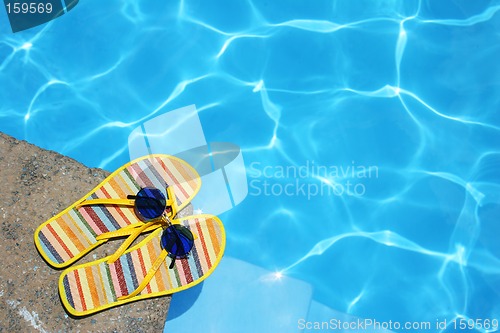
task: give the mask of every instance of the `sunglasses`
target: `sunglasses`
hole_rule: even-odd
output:
[[[194,245],[195,235],[186,227],[179,224],[172,224],[169,218],[173,218],[177,214],[176,207],[175,196],[171,187],[167,186],[166,197],[160,189],[149,187],[142,188],[136,195],[128,195],[126,199],[96,199],[86,200],[77,205],[77,209],[82,206],[93,205],[114,205],[133,206],[136,215],[142,222],[157,222],[161,224],[168,225],[163,232],[161,238],[161,247],[168,252],[168,255],[172,260],[169,268],[173,268],[176,259],[181,259],[186,257]]]
[[[167,198],[160,189],[149,187],[142,188],[136,195],[128,195],[126,199],[95,199],[85,200],[79,203],[76,207],[76,210],[83,206],[94,205],[109,205],[132,206],[137,217],[144,222],[149,222],[159,218],[166,213],[167,217],[173,218],[177,213],[174,191],[171,187],[167,186],[166,190]]]
[[[127,199],[134,199],[134,209],[135,213],[141,221],[147,222],[155,219],[161,217],[167,208],[167,200],[164,195],[159,189],[146,187],[141,189],[136,195],[128,195]],[[169,204],[168,207],[172,207]]]
[[[194,244],[194,236],[192,232],[186,227],[182,225],[176,224],[172,224],[163,231],[161,238],[161,244],[162,248],[168,252],[168,256],[172,259],[169,269],[174,268],[175,260],[185,258],[191,250]]]

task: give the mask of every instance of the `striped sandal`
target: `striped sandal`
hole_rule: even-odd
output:
[[[145,219],[138,215],[135,209],[136,202],[143,199],[140,195],[142,190],[151,188],[163,192],[163,196],[170,200],[166,213],[169,218],[175,218],[176,212],[184,208],[200,190],[201,180],[195,169],[181,159],[166,155],[156,154],[142,157],[126,164],[114,172],[100,184],[81,199],[60,213],[39,226],[35,232],[34,238],[37,249],[49,265],[58,268],[67,267],[98,246],[115,237],[130,236],[115,254],[115,259],[129,246],[139,233],[147,232],[157,229],[159,225],[147,224]]]
[[[121,253],[92,262],[69,268],[62,272],[59,281],[59,293],[65,307],[71,315],[80,316],[87,315],[119,305],[143,299],[167,295],[189,288],[201,282],[212,273],[221,260],[225,247],[225,233],[222,223],[217,217],[212,215],[203,214],[171,220],[167,217],[162,218],[162,228],[158,228],[138,244]]]

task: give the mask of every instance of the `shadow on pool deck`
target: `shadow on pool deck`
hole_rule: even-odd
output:
[[[164,297],[131,303],[90,316],[78,319],[70,318],[63,308],[58,295],[58,280],[61,270],[54,269],[47,265],[36,250],[33,239],[33,235],[36,227],[82,197],[103,180],[109,173],[100,169],[91,169],[70,158],[43,149],[0,133],[0,219],[1,223],[0,240],[0,252],[2,260],[0,267],[0,332],[67,332],[71,331],[90,332],[162,332],[171,297]],[[111,242],[100,247],[81,259],[78,263],[86,262],[112,254],[120,242]]]

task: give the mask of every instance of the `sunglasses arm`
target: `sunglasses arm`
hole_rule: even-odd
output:
[[[114,205],[125,206],[129,206],[133,207],[134,205],[134,200],[130,199],[90,199],[92,200],[87,200],[83,201],[76,205],[76,209],[78,209],[83,206],[96,205]]]

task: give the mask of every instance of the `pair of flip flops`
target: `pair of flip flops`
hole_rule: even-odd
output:
[[[102,259],[68,268],[62,272],[59,281],[59,294],[68,312],[76,316],[88,315],[105,309],[137,300],[167,295],[189,288],[199,283],[211,274],[221,260],[225,246],[225,231],[220,219],[213,215],[201,214],[178,218],[177,213],[189,204],[201,187],[201,180],[195,169],[181,159],[172,156],[156,154],[143,157],[126,164],[114,172],[84,197],[38,227],[34,235],[36,247],[47,263],[56,268],[67,267],[100,245],[114,238],[126,238],[114,254]],[[146,232],[152,232],[136,245],[130,246],[137,237]]]

